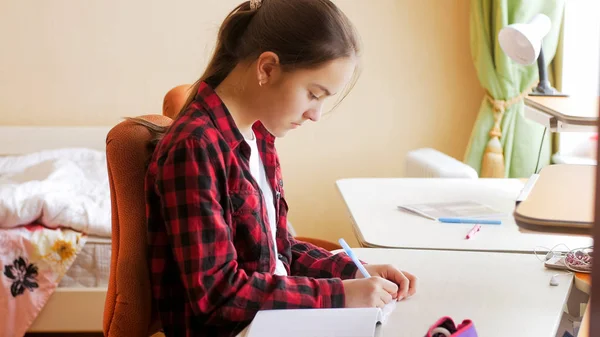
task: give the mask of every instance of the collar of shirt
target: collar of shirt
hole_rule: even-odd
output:
[[[213,121],[216,127],[222,134],[229,146],[234,149],[245,139],[237,127],[232,117],[224,103],[209,84],[205,82],[201,82],[195,97],[195,101],[204,107],[205,110]],[[259,120],[252,126],[257,139],[263,140],[269,143],[274,143],[275,138],[264,126]]]

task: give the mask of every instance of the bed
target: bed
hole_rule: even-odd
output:
[[[106,295],[110,263],[110,255],[111,243],[110,238],[89,236],[84,246],[50,298],[28,330],[28,332],[102,332],[103,309]],[[26,126],[0,126],[0,156],[26,154],[46,150],[76,147],[93,149],[104,152],[106,136],[111,127],[48,127]]]

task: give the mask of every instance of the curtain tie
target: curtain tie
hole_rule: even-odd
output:
[[[483,154],[481,170],[480,176],[487,178],[503,178],[505,175],[505,169],[502,145],[500,141],[502,134],[501,124],[505,110],[524,99],[531,91],[532,89],[538,83],[536,83],[520,93],[520,94],[507,100],[501,100],[493,98],[490,93],[486,90],[486,100],[491,104],[493,111],[494,123],[489,133],[490,138]]]

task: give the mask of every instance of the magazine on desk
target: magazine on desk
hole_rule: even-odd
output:
[[[502,217],[507,215],[487,205],[473,201],[456,201],[452,202],[426,203],[417,204],[399,205],[398,208],[402,210],[428,218],[433,220],[437,220],[441,218],[473,218],[482,219]]]

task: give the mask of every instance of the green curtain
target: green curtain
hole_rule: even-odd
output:
[[[501,49],[498,42],[498,33],[504,26],[514,23],[526,23],[537,13],[547,14],[552,23],[552,28],[543,41],[542,45],[547,66],[553,59],[556,52],[563,19],[564,0],[471,0],[470,23],[471,53],[480,83],[490,96],[497,100],[508,100],[518,96],[538,81],[537,64],[522,66],[511,60]],[[503,151],[506,177],[529,177],[535,170],[543,134],[544,127],[523,117],[524,105],[522,100],[506,108],[501,124],[502,135],[500,141]],[[494,123],[493,105],[484,97],[473,129],[465,157],[465,162],[479,172],[485,148],[490,138],[489,133]],[[548,131],[545,137],[539,164],[540,168],[550,163],[552,134]]]

